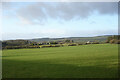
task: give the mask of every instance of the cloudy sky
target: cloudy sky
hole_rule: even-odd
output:
[[[14,39],[23,39],[40,38],[44,38],[48,37],[50,38],[69,37],[89,37],[94,36],[109,35],[113,35],[118,34],[118,3],[116,2],[6,2],[2,3],[2,37],[3,40]]]

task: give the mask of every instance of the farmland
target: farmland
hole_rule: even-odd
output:
[[[44,48],[26,49],[13,49],[3,50],[2,59],[3,72],[2,73],[3,78],[114,78],[118,77],[118,45],[116,44],[90,44],[88,45],[73,46],[59,47]]]

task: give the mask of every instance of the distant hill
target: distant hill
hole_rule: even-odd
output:
[[[74,37],[60,38],[39,38],[33,39],[29,39],[30,41],[39,42],[44,42],[57,41],[62,41],[67,39],[72,40],[75,42],[81,42],[94,41],[105,42],[107,40],[108,36],[112,36],[110,35],[104,35],[106,36],[102,36],[90,37]]]

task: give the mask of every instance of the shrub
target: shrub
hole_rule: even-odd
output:
[[[109,43],[109,40],[108,40],[104,43]]]
[[[81,43],[77,44],[80,45],[84,45]]]
[[[115,43],[116,44],[120,44],[120,40],[115,40],[114,44]]]
[[[112,44],[116,42],[116,41],[117,40],[113,39],[111,40],[110,41],[111,45]]]
[[[99,44],[99,42],[94,42],[91,44]]]
[[[77,46],[77,44],[70,44],[67,46]]]
[[[120,40],[118,40],[117,44],[120,44]]]

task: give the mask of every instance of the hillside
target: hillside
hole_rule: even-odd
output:
[[[56,41],[62,41],[68,39],[73,40],[75,42],[81,42],[94,41],[105,42],[107,40],[108,36],[97,36],[95,37],[75,37],[61,38],[39,38],[33,39],[29,39],[30,41],[39,42],[43,42]]]

